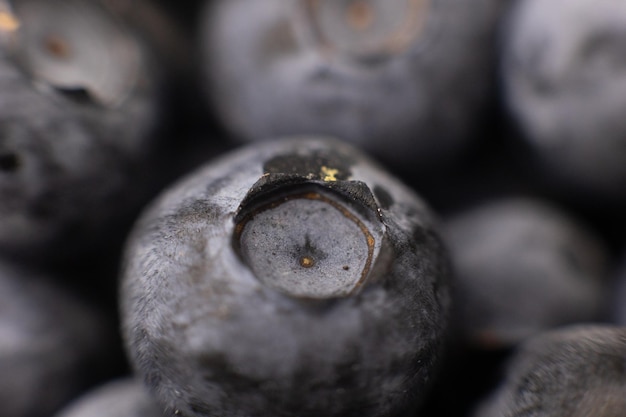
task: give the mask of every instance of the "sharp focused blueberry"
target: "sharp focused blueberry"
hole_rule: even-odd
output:
[[[149,179],[146,171],[154,164],[156,144],[155,134],[160,116],[160,88],[165,76],[158,63],[158,53],[135,27],[98,1],[65,0],[53,2],[38,0],[12,0],[0,3],[0,251],[29,257],[38,256],[68,248],[84,248],[100,241],[138,206],[155,187],[154,172]]]
[[[487,202],[449,219],[445,227],[445,233],[458,278],[456,286],[458,294],[458,320],[463,334],[471,343],[484,348],[512,346],[535,333],[564,324],[597,320],[604,314],[608,284],[608,254],[602,242],[591,232],[565,212],[543,201],[523,198],[510,198]]]
[[[556,1],[520,0],[513,9],[504,29],[502,70],[507,104],[529,142],[536,151],[550,176],[556,175],[561,186],[568,185],[575,190],[592,192],[597,195],[626,200],[626,118],[622,117],[626,109],[626,3],[619,0],[560,0]]]
[[[203,49],[205,78],[210,99],[227,127],[242,139],[253,141],[279,136],[315,133],[339,137],[358,145],[392,166],[411,169],[436,162],[438,158],[456,153],[469,139],[469,132],[485,99],[492,66],[493,32],[501,4],[499,0],[466,1],[452,0],[358,0],[340,1],[318,0],[219,0],[209,2],[203,18]]]
[[[581,326],[562,329],[538,335],[524,343],[509,364],[502,386],[472,415],[476,417],[551,417],[574,416],[621,417],[626,409],[626,397],[624,391],[626,384],[626,328],[605,326]]]
[[[165,192],[140,219],[128,242],[121,292],[124,336],[130,360],[166,411],[186,416],[381,416],[394,416],[418,406],[426,393],[442,347],[448,307],[447,259],[428,208],[414,193],[346,144],[329,140],[291,139],[245,148],[207,165]]]
[[[0,261],[0,391],[0,417],[47,417],[107,372],[105,368],[111,363],[111,352],[116,352],[113,326],[97,313],[73,297],[50,285],[48,277],[40,273]]]
[[[56,417],[160,417],[163,415],[153,400],[148,394],[143,384],[139,381],[131,377],[127,377],[109,382],[91,391],[79,398],[75,400],[61,411],[54,416]]]

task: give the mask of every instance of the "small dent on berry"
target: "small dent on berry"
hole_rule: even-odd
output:
[[[11,173],[9,172],[15,172],[19,167],[20,163],[19,159],[17,155],[13,153],[0,153],[0,171]]]
[[[52,57],[60,60],[64,60],[68,59],[71,55],[71,49],[68,42],[62,37],[54,34],[51,34],[44,37],[42,41],[42,46],[44,50],[48,55]]]
[[[260,58],[264,60],[270,61],[279,56],[289,55],[298,49],[298,43],[292,25],[287,21],[281,20],[267,30],[260,39],[261,44],[260,51],[261,51]]]
[[[346,20],[351,28],[357,31],[364,31],[371,27],[375,19],[375,13],[371,6],[366,1],[360,0],[353,1],[347,6],[346,13]]]
[[[380,205],[383,209],[387,210],[394,204],[394,200],[391,194],[385,189],[381,185],[376,185],[373,189],[374,195]]]

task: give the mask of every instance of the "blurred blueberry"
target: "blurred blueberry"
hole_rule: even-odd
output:
[[[126,377],[108,382],[88,392],[72,402],[61,411],[54,416],[57,417],[160,417],[164,416],[155,404],[153,399],[149,396],[141,382],[132,377]]]
[[[242,140],[255,141],[287,135],[320,134],[341,138],[359,146],[397,170],[413,170],[435,165],[457,153],[466,145],[486,104],[494,62],[494,31],[503,2],[499,0],[350,0],[346,1],[286,0],[209,0],[202,19],[203,33],[202,55],[208,94],[226,127]]]
[[[564,416],[581,417],[622,417],[626,408],[625,386],[626,382],[626,328],[596,325],[590,325],[565,328],[540,334],[525,342],[518,350],[508,366],[505,377],[499,389],[476,410],[472,417],[560,417]]]
[[[517,0],[503,28],[502,75],[505,87],[505,99],[510,111],[538,158],[546,174],[545,178],[571,193],[576,192],[626,202],[626,120],[623,116],[626,110],[626,3],[619,0]],[[594,198],[591,203],[599,204]]]
[[[457,319],[463,338],[472,345],[483,348],[503,348],[510,347],[541,331],[564,324],[591,321],[601,318],[605,312],[607,298],[609,258],[603,243],[593,232],[565,211],[543,200],[511,197],[487,201],[458,213],[446,222],[444,235],[450,248],[456,275]]]
[[[28,259],[56,259],[102,244],[130,218],[163,181],[156,157],[158,147],[157,132],[164,118],[161,95],[167,72],[155,45],[131,20],[124,17],[119,2],[65,0],[53,2],[38,0],[0,1],[0,252]]]
[[[108,374],[113,355],[117,353],[114,327],[108,320],[73,296],[51,285],[46,274],[0,261],[0,391],[0,417],[46,417],[100,378]]]

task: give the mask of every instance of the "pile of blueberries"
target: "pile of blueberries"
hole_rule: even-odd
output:
[[[0,417],[310,417],[314,416],[395,417],[624,417],[626,411],[626,4],[623,0],[48,0],[0,0]]]

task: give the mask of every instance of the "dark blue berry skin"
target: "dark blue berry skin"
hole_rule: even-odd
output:
[[[626,397],[624,393],[624,384],[626,380],[624,361],[626,354],[626,327],[594,325],[568,327],[540,334],[530,339],[520,346],[508,365],[505,376],[500,387],[473,413],[473,417],[555,417],[566,416],[581,417],[585,416],[614,417],[623,416],[626,408]]]
[[[626,251],[623,251],[618,265],[616,275],[615,273],[614,290],[611,299],[611,317],[613,322],[622,326],[626,326]]]
[[[202,18],[202,62],[208,96],[226,128],[242,141],[258,141],[286,135],[317,134],[337,137],[357,145],[396,170],[413,172],[433,167],[459,153],[468,144],[485,107],[494,70],[495,27],[503,3],[498,0],[464,1],[453,0],[403,1],[374,0],[345,2],[320,1],[295,1],[288,6],[279,0],[245,1],[219,0],[208,2]],[[398,27],[391,25],[383,30],[385,15],[381,12],[398,13],[405,19],[411,41],[400,45],[385,45],[385,33],[391,36]],[[357,6],[364,7],[367,21],[360,27]],[[418,15],[413,17],[416,30],[411,34],[411,17],[414,12],[407,4],[414,4]],[[307,7],[322,10],[317,16],[313,10],[307,21]],[[338,8],[325,13],[322,8]],[[370,30],[381,37],[372,36]]]
[[[626,6],[623,2],[586,0],[545,2],[540,0],[522,0],[514,3],[509,16],[504,20],[503,31],[501,77],[503,81],[505,103],[513,119],[517,124],[536,159],[528,162],[540,168],[545,181],[552,183],[557,193],[571,195],[580,200],[588,200],[588,205],[597,206],[603,201],[611,204],[626,202],[626,121],[622,115],[626,109],[624,68],[626,35],[623,29],[626,22]]]
[[[415,409],[424,399],[438,362],[447,328],[448,294],[448,262],[430,211],[416,195],[349,145],[330,140],[293,138],[244,148],[202,167],[169,189],[143,214],[129,238],[122,275],[121,311],[126,348],[132,364],[169,415],[198,416],[396,416]],[[362,258],[346,255],[343,269],[335,263],[346,240],[331,247],[320,245],[338,229],[349,227],[354,220],[370,238],[347,243],[350,251],[371,250],[370,267],[349,290],[333,286],[345,275],[356,273],[347,265]],[[264,252],[272,242],[255,246],[266,233],[276,233],[276,256],[268,253],[269,261],[243,255],[251,247]],[[252,272],[260,264],[287,274],[265,277]],[[258,222],[259,213],[278,214],[284,209],[286,214],[273,223]],[[305,215],[310,198],[299,194],[304,191],[311,197],[311,204],[326,203],[330,206]],[[343,219],[328,216],[329,224],[315,216],[336,209],[347,216]],[[302,277],[308,287],[289,281],[290,276]],[[276,231],[286,227],[284,238]]]
[[[167,71],[155,43],[135,25],[115,14],[98,7],[99,2],[77,2],[66,0],[55,5],[46,2],[18,0],[13,2],[15,18],[19,21],[19,31],[0,31],[0,252],[31,260],[63,259],[96,247],[129,222],[139,208],[163,181],[160,170],[155,169],[159,145],[158,132],[164,120],[162,94]],[[102,61],[94,69],[93,56],[83,53],[98,46]],[[102,26],[86,30],[82,20],[86,17]],[[37,25],[43,19],[49,31],[37,35]],[[50,8],[68,12],[50,13]],[[45,11],[31,11],[40,5]]]
[[[50,274],[37,271],[0,260],[0,370],[0,389],[0,417],[47,417],[99,379],[108,376],[112,365],[117,370],[118,341],[113,323],[74,295],[54,286]]]
[[[75,400],[59,412],[53,417],[162,417],[161,411],[147,392],[142,383],[135,378],[129,376],[111,381],[88,392]]]
[[[604,319],[609,281],[609,252],[604,242],[594,232],[568,212],[546,201],[536,198],[510,197],[484,201],[447,219],[444,230],[457,278],[455,289],[456,296],[457,322],[464,341],[479,349],[510,348],[536,333],[567,324]]]

